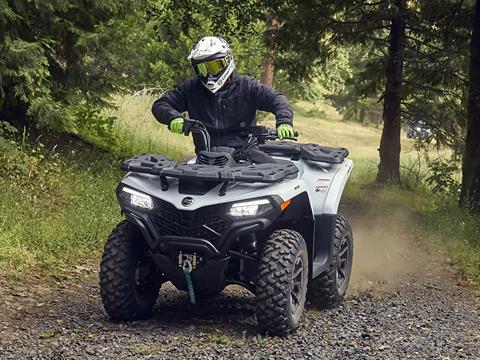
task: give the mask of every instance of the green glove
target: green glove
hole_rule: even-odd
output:
[[[294,130],[292,125],[288,124],[282,124],[277,127],[277,137],[281,140],[290,138],[294,138]]]
[[[184,129],[184,119],[182,118],[176,118],[172,120],[171,120],[168,127],[171,132],[178,134],[182,134]]]

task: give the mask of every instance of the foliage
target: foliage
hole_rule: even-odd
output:
[[[453,159],[444,160],[442,159],[435,159],[430,161],[429,165],[430,175],[426,179],[426,183],[431,186],[434,193],[449,193],[453,195],[458,195],[460,191],[460,182],[455,177],[459,170],[459,166],[458,162]]]
[[[127,0],[117,1],[109,0],[82,2],[71,0],[58,0],[36,1],[21,0],[17,1],[0,1],[0,110],[4,119],[16,124],[26,124],[26,116],[40,126],[64,130],[75,133],[79,131],[82,120],[81,113],[69,110],[69,107],[82,101],[94,111],[98,110],[98,106],[105,105],[109,95],[121,86],[121,70],[111,62],[112,54],[106,54],[104,45],[111,40],[112,32],[104,31],[113,18],[122,17],[134,2]]]

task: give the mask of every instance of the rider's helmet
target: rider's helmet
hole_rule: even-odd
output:
[[[197,75],[206,88],[215,94],[225,83],[232,73],[235,67],[235,64],[233,60],[231,47],[226,40],[220,37],[209,36],[201,39],[193,49],[188,57]]]

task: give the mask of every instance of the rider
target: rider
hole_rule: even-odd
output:
[[[188,58],[198,76],[186,80],[175,89],[166,93],[154,102],[152,109],[153,114],[158,121],[168,126],[171,131],[178,134],[182,134],[184,129],[184,119],[181,114],[186,111],[191,119],[201,120],[211,135],[211,146],[225,146],[239,149],[247,140],[242,130],[256,124],[256,110],[272,112],[276,118],[277,135],[279,139],[294,138],[293,121],[293,111],[285,96],[250,77],[240,75],[234,71],[235,66],[230,45],[222,37],[203,37],[193,49]],[[203,143],[197,134],[192,134],[197,153],[202,150]],[[262,162],[262,156],[259,152],[250,158],[255,162]]]

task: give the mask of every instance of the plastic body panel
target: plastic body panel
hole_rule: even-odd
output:
[[[159,201],[166,202],[187,216],[208,207],[224,205],[221,212],[227,212],[229,206],[234,203],[274,197],[276,205],[291,199],[293,203],[282,213],[271,213],[271,216],[235,222],[220,244],[209,243],[199,239],[184,237],[162,236],[157,233],[150,215],[156,211],[156,203],[151,211],[135,208],[119,199],[123,210],[129,220],[138,225],[148,242],[158,266],[179,289],[185,289],[184,277],[175,261],[175,254],[182,250],[206,254],[206,263],[213,262],[203,270],[197,269],[192,274],[194,280],[204,291],[214,293],[229,283],[243,284],[231,278],[224,278],[232,259],[229,252],[233,241],[243,234],[254,232],[270,232],[278,228],[291,228],[297,230],[304,236],[309,254],[309,278],[314,278],[330,266],[332,243],[335,227],[336,216],[343,191],[354,165],[352,160],[342,158],[342,162],[336,161],[342,155],[340,150],[331,152],[332,162],[323,162],[303,159],[293,160],[289,154],[274,155],[275,159],[290,160],[289,164],[295,167],[295,173],[270,183],[260,182],[228,181],[225,196],[219,196],[223,181],[200,189],[195,193],[185,191],[185,186],[181,187],[179,178],[168,178],[168,191],[164,188],[159,175],[133,172],[127,173],[118,186],[118,195],[125,186],[148,195]],[[195,157],[187,163],[195,167]],[[190,198],[187,206],[183,201],[186,197]],[[167,167],[172,165],[166,160],[162,160]],[[181,176],[183,181],[189,182],[188,177]],[[185,163],[180,168],[189,168]],[[211,278],[210,284],[205,278]],[[199,187],[193,182],[192,187]]]

